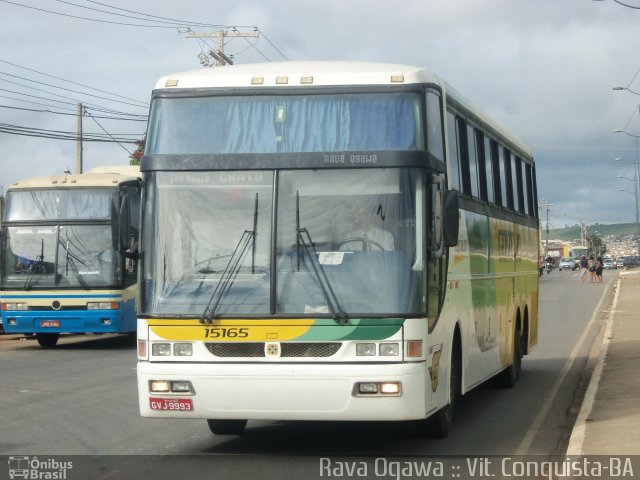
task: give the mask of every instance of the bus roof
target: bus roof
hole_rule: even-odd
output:
[[[336,61],[310,61],[308,62],[279,62],[233,65],[215,68],[205,68],[166,75],[160,78],[156,84],[156,90],[166,90],[221,88],[239,89],[244,88],[267,88],[349,86],[396,86],[416,84],[432,84],[440,87],[449,101],[473,116],[480,125],[489,127],[493,134],[509,142],[531,161],[532,155],[530,148],[516,135],[505,129],[487,115],[450,85],[435,74],[424,68],[406,65],[381,63]]]
[[[277,62],[226,66],[222,68],[206,68],[167,75],[160,78],[156,85],[156,89],[173,88],[207,88],[222,87],[231,88],[252,87],[323,86],[350,85],[389,85],[423,83],[441,84],[437,76],[422,68],[403,65],[360,62]]]
[[[112,187],[123,182],[136,180],[141,177],[138,166],[126,166],[124,167],[98,167],[81,174],[71,174],[48,176],[36,177],[20,180],[12,184],[7,191],[24,189],[45,188],[63,188],[94,187]]]

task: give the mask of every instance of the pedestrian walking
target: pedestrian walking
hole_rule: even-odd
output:
[[[580,273],[581,283],[584,285],[586,282],[586,278],[588,270],[588,262],[586,258],[587,257],[583,255],[581,258],[579,266],[580,266]]]
[[[596,266],[596,279],[598,283],[603,283],[603,271],[604,267],[603,265],[603,261],[601,257],[597,257]]]
[[[590,279],[590,283],[594,283],[596,280],[596,266],[595,261],[593,256],[591,255],[589,258],[588,263],[588,267]]]

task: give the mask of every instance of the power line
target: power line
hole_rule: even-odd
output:
[[[43,82],[16,75],[3,72],[0,72],[0,75],[2,75],[45,86],[58,89],[69,92],[109,101],[111,102],[120,103],[132,106],[139,108],[148,108],[148,104],[134,100],[136,102],[144,104],[142,105],[138,105],[134,103],[129,102],[120,100],[116,100],[106,97],[58,86]],[[20,84],[16,82],[9,82],[10,83],[14,83],[27,88],[34,88],[27,85]]]
[[[290,60],[280,51],[280,49],[273,44],[269,38],[265,35],[263,31],[260,30],[261,35],[262,35],[269,44],[286,60]]]
[[[136,11],[130,10],[100,2],[92,0],[84,0],[91,3],[106,7],[114,10],[119,11],[141,15],[145,17],[167,21],[182,25],[182,26],[186,25],[206,27],[214,28],[218,28],[227,27],[224,25],[220,25],[198,22],[187,20],[183,20],[166,17],[158,16]],[[118,15],[110,12],[106,12],[114,15]]]
[[[10,109],[22,111],[26,111],[40,113],[46,113],[58,115],[69,116],[77,116],[77,113],[70,113],[54,111],[52,110],[34,109],[4,105],[0,105],[0,108]],[[86,112],[90,116],[101,119],[114,120],[126,121],[147,122],[146,118],[124,118],[105,116],[94,116]]]
[[[0,63],[8,64],[9,65],[26,70],[51,78],[86,88],[110,95],[115,97],[124,99],[129,100],[143,104],[148,105],[147,102],[145,102],[110,92],[76,82],[52,75],[30,68],[26,67],[4,60],[0,59]]]
[[[132,152],[127,149],[123,146],[121,142],[117,141],[93,116],[84,109],[84,113],[90,118],[113,140],[124,150],[130,155],[132,155]]]
[[[0,123],[0,133],[4,133],[16,135],[52,139],[78,141],[78,136],[76,132],[45,129]],[[135,144],[139,138],[143,138],[144,134],[110,134],[88,133],[83,133],[82,140],[90,142],[113,143],[126,143]],[[124,137],[135,137],[134,139]]]
[[[160,25],[135,24],[131,23],[120,22],[97,19],[68,14],[26,5],[7,0],[0,0],[0,2],[29,9],[47,13],[65,17],[89,21],[103,23],[125,26],[152,28],[174,29],[174,26]]]
[[[97,4],[116,10],[124,11],[148,17],[149,19],[118,13],[110,12],[90,7],[80,5],[67,1],[57,0],[55,1],[79,8],[91,10],[104,14],[148,22],[147,24],[141,24],[93,18],[36,7],[8,0],[0,0],[0,2],[55,15],[87,21],[126,26],[150,28],[173,29],[179,26],[185,27],[189,25],[218,28],[231,26],[225,25],[219,25],[197,22],[183,21],[136,12],[123,9],[106,4],[97,2],[90,2]],[[150,20],[152,19],[165,19],[163,20]]]
[[[0,88],[0,91],[11,93],[28,97],[66,105],[76,105],[77,101],[75,99],[32,87],[19,84],[20,83],[8,81],[11,83],[45,93],[63,98],[68,100],[72,100],[71,102],[30,94],[4,88]],[[146,118],[146,115],[128,113],[106,108],[95,104],[87,104],[94,110],[109,114],[118,115],[136,118]]]

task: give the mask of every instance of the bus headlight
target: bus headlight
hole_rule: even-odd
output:
[[[171,391],[171,382],[163,380],[153,380],[149,382],[149,388],[152,393],[166,393]]]
[[[192,356],[193,352],[193,347],[191,343],[176,343],[173,347],[174,355],[177,356]]]
[[[360,382],[356,383],[354,391],[354,396],[401,396],[401,382],[391,381],[389,382]]]
[[[2,303],[2,310],[8,311],[6,310],[16,311],[14,310],[24,311],[28,310],[28,307],[26,303]]]
[[[380,356],[398,356],[399,354],[399,344],[397,343],[382,343],[379,347],[379,352]]]
[[[356,355],[359,356],[375,356],[376,352],[376,344],[372,343],[357,343],[356,346]]]
[[[153,343],[152,346],[152,355],[155,356],[170,356],[171,354],[171,344],[169,343]]]
[[[165,394],[174,393],[194,395],[195,391],[191,382],[182,380],[149,380],[149,389],[150,393],[156,393]]]
[[[88,302],[87,305],[87,310],[116,310],[120,307],[119,306],[118,302]]]

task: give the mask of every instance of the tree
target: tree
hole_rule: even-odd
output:
[[[145,148],[146,138],[145,139],[136,141],[137,148],[136,149],[131,155],[130,153],[130,165],[140,165],[140,160],[144,153]]]

